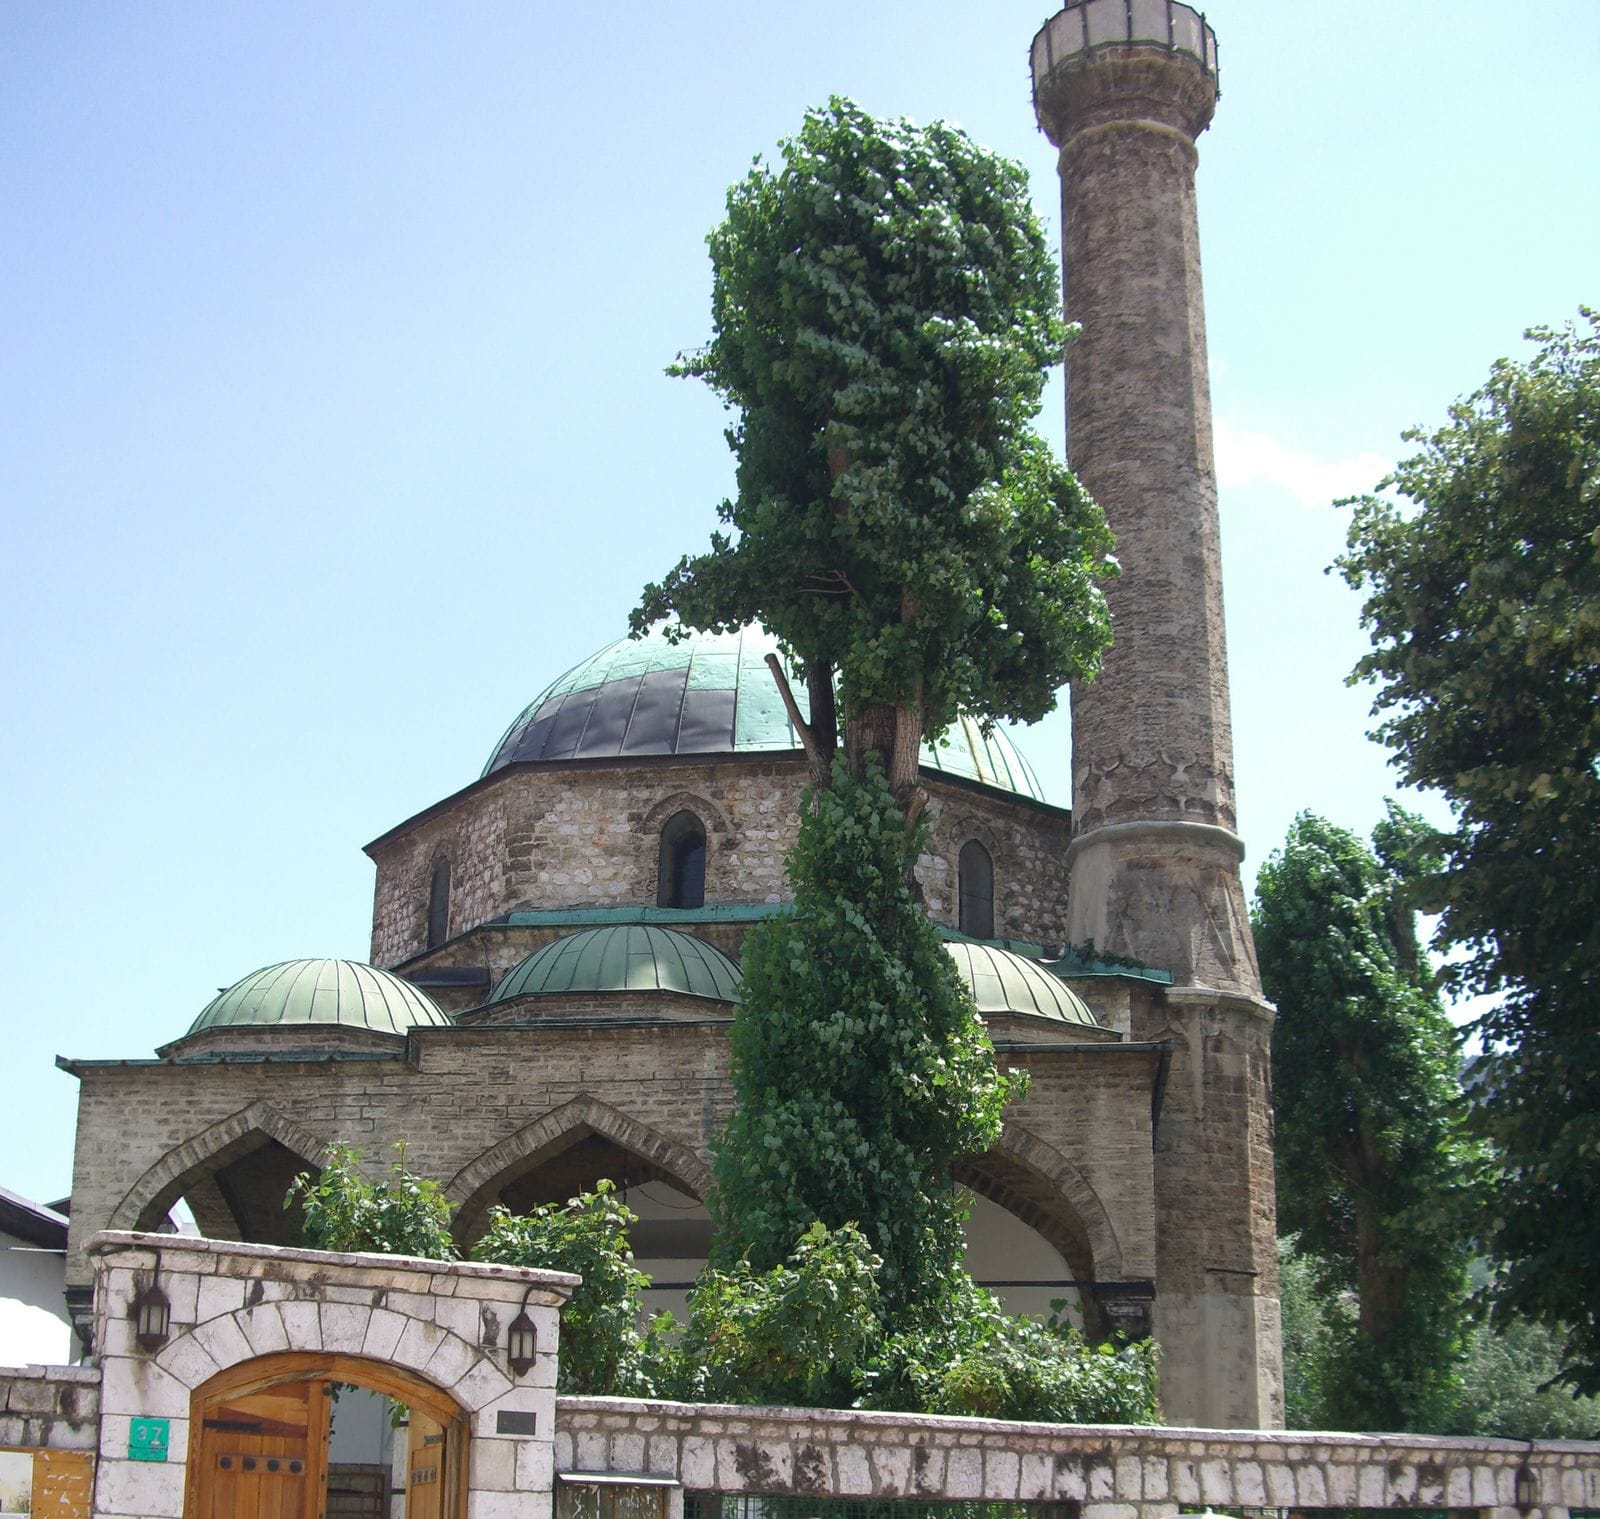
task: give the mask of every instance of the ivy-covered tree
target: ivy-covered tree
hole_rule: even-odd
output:
[[[718,510],[733,530],[645,591],[634,629],[668,616],[699,630],[763,622],[789,650],[810,694],[808,722],[789,700],[818,791],[832,785],[834,753],[842,736],[847,773],[859,782],[876,762],[907,817],[919,810],[918,747],[965,709],[986,718],[1036,720],[1051,709],[1062,684],[1094,675],[1110,629],[1097,579],[1111,571],[1109,535],[1098,508],[1032,430],[1047,370],[1064,357],[1058,273],[1026,196],[1026,174],[948,126],[879,121],[837,97],[783,144],[780,172],[759,163],[728,194],[726,219],[711,235],[714,337],[676,371],[705,379],[737,414],[728,439],[737,456],[738,495]]]
[[[1502,1164],[1504,1180],[1486,1223],[1499,1315],[1527,1314],[1566,1333],[1566,1375],[1584,1391],[1600,1391],[1600,1296],[1593,1291],[1600,1246],[1600,744],[1600,316],[1586,309],[1579,324],[1527,334],[1539,346],[1525,362],[1498,361],[1483,389],[1452,407],[1446,426],[1406,436],[1423,446],[1384,483],[1395,494],[1357,500],[1342,572],[1366,597],[1362,618],[1374,642],[1351,678],[1377,681],[1378,732],[1407,783],[1443,793],[1456,825],[1442,837],[1442,863],[1421,906],[1442,913],[1437,943],[1463,952],[1446,973],[1463,990],[1502,994],[1476,1027],[1487,1048],[1475,1111]]]
[[[1452,1405],[1468,1295],[1469,1231],[1464,1191],[1475,1153],[1460,1136],[1459,1036],[1446,1015],[1416,940],[1408,883],[1425,863],[1431,830],[1393,806],[1369,849],[1358,837],[1309,813],[1298,816],[1283,847],[1261,868],[1253,926],[1265,992],[1279,1007],[1272,1041],[1279,1224],[1296,1239],[1324,1294],[1355,1293],[1356,1314],[1330,1317],[1323,1330],[1333,1351],[1318,1377],[1323,1427],[1428,1430],[1438,1427]]]
[[[958,1285],[964,1217],[950,1169],[962,1157],[984,1152],[998,1140],[1003,1106],[1018,1082],[995,1068],[992,1044],[943,944],[906,880],[922,831],[908,833],[881,771],[854,780],[841,764],[833,788],[807,793],[788,867],[795,913],[757,926],[746,940],[741,1003],[732,1031],[731,1072],[738,1103],[716,1145],[717,1261],[746,1261],[759,1273],[782,1265],[813,1221],[832,1229],[858,1224],[879,1258],[883,1319],[897,1328],[908,1311],[936,1315]]]

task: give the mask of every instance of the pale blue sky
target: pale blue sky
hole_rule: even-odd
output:
[[[181,1032],[216,989],[264,963],[299,955],[365,956],[372,881],[360,844],[473,778],[508,721],[544,682],[621,633],[639,586],[704,539],[732,476],[715,399],[661,369],[706,335],[709,279],[703,243],[729,182],[832,91],[882,113],[949,118],[1029,166],[1041,212],[1056,222],[1053,155],[1030,118],[1026,46],[1050,8],[1013,0],[583,7],[528,3],[11,3],[0,9],[0,549],[9,1124],[0,1184],[45,1199],[69,1188],[75,1082],[52,1069],[53,1055],[140,1056]],[[1382,810],[1384,757],[1364,740],[1366,699],[1340,682],[1362,647],[1353,598],[1321,571],[1343,539],[1331,496],[1373,484],[1409,424],[1434,421],[1534,324],[1600,299],[1600,9],[1590,0],[1350,0],[1318,6],[1215,0],[1225,95],[1201,149],[1200,198],[1222,498],[1242,832],[1258,862],[1303,806],[1366,829]],[[1066,725],[1059,716],[1020,740],[1053,795],[1067,801]],[[1060,443],[1059,391],[1041,425]]]

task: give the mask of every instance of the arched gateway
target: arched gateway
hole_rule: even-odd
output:
[[[94,1512],[194,1519],[306,1519],[370,1513],[376,1519],[467,1519],[469,1494],[549,1494],[560,1307],[578,1279],[564,1273],[369,1255],[338,1255],[163,1235],[106,1232],[92,1240],[102,1413]],[[379,1470],[363,1507],[360,1486],[330,1482],[329,1430],[346,1388],[382,1396],[406,1408],[405,1461],[393,1474],[405,1503],[390,1505],[390,1476]]]

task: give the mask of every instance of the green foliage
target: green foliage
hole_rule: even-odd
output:
[[[1580,1389],[1600,1391],[1600,1296],[1594,1292],[1594,1262],[1600,1259],[1600,919],[1600,317],[1585,309],[1581,325],[1529,332],[1538,349],[1523,363],[1500,360],[1482,390],[1451,408],[1449,423],[1432,434],[1408,433],[1423,448],[1385,481],[1407,504],[1372,495],[1356,501],[1348,552],[1338,563],[1347,581],[1367,593],[1362,618],[1374,642],[1351,678],[1377,680],[1378,738],[1390,746],[1407,783],[1443,792],[1456,818],[1424,905],[1443,914],[1437,943],[1467,952],[1449,973],[1462,988],[1505,994],[1477,1026],[1492,1056],[1483,1062],[1478,1118],[1504,1164],[1505,1182],[1486,1226],[1497,1269],[1497,1311],[1567,1326],[1567,1373]]]
[[[634,1264],[627,1233],[638,1217],[618,1199],[614,1182],[601,1179],[592,1192],[583,1192],[564,1205],[544,1204],[521,1216],[498,1207],[491,1211],[488,1229],[471,1250],[473,1260],[572,1272],[584,1278],[563,1309],[559,1391],[608,1396],[646,1395],[652,1390],[649,1364],[639,1327],[643,1291],[649,1280]]]
[[[1272,1042],[1280,1228],[1297,1236],[1320,1293],[1355,1292],[1355,1317],[1331,1316],[1324,1326],[1333,1350],[1321,1373],[1318,1423],[1343,1429],[1432,1429],[1450,1406],[1467,1294],[1468,1237],[1466,1187],[1477,1153],[1459,1134],[1459,1043],[1416,947],[1407,883],[1427,863],[1430,836],[1418,821],[1393,807],[1375,836],[1376,854],[1354,835],[1308,813],[1296,819],[1284,847],[1261,869],[1254,926],[1264,988],[1279,1009]]]
[[[1516,1320],[1502,1326],[1476,1323],[1468,1338],[1457,1406],[1440,1433],[1523,1440],[1550,1439],[1600,1440],[1600,1397],[1579,1397],[1557,1383],[1562,1365],[1562,1335],[1540,1324]]]
[[[1279,1239],[1280,1302],[1285,1400],[1285,1427],[1290,1430],[1315,1430],[1330,1427],[1327,1409],[1327,1381],[1341,1342],[1348,1338],[1355,1307],[1345,1294],[1328,1295],[1319,1284],[1326,1273],[1314,1259],[1297,1251],[1293,1235]]]
[[[855,1375],[881,1337],[877,1275],[880,1264],[860,1230],[849,1223],[831,1231],[815,1222],[801,1234],[789,1259],[761,1273],[741,1259],[725,1270],[707,1268],[690,1294],[688,1323],[673,1360],[677,1395],[699,1401],[845,1407],[853,1401]]]
[[[861,1406],[991,1418],[1052,1422],[1146,1424],[1159,1422],[1158,1381],[1159,1347],[1152,1341],[1090,1347],[1079,1332],[1055,1316],[1045,1322],[1007,1314],[994,1296],[964,1277],[936,1314],[922,1315],[912,1326],[887,1339],[864,1370]]]
[[[717,1263],[747,1260],[758,1273],[780,1265],[814,1221],[833,1229],[858,1223],[881,1261],[882,1316],[892,1330],[911,1306],[932,1307],[949,1295],[961,1269],[963,1211],[950,1173],[956,1159],[986,1151],[998,1139],[1003,1105],[1021,1083],[996,1071],[988,1035],[936,931],[907,886],[908,867],[921,845],[920,832],[909,838],[881,773],[854,782],[839,766],[832,790],[807,795],[787,867],[796,902],[793,915],[759,925],[746,940],[741,1000],[732,1032],[731,1071],[738,1104],[716,1146]]]
[[[819,700],[837,671],[848,753],[858,776],[870,745],[852,744],[852,720],[878,705],[908,713],[918,736],[943,730],[960,709],[1033,721],[1051,709],[1062,683],[1094,674],[1110,630],[1097,579],[1111,571],[1109,535],[1099,510],[1031,429],[1047,370],[1064,356],[1058,277],[1019,166],[993,156],[951,126],[879,121],[837,98],[782,144],[781,172],[759,163],[728,194],[726,220],[711,234],[714,338],[676,371],[705,379],[738,415],[728,438],[738,457],[738,496],[718,510],[736,535],[714,534],[711,552],[686,559],[644,595],[634,628],[670,615],[695,628],[724,628],[759,619],[786,644],[808,679],[820,742],[832,751],[831,717]]]
[[[440,1260],[456,1259],[457,1250],[449,1229],[452,1207],[437,1181],[417,1176],[405,1168],[405,1146],[399,1143],[388,1176],[372,1183],[361,1170],[362,1152],[346,1143],[330,1145],[320,1174],[299,1173],[285,1198],[285,1208],[300,1202],[302,1242],[309,1248],[337,1252],[371,1252]]]

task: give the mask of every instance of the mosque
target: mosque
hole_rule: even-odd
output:
[[[1050,805],[1016,746],[966,719],[921,755],[930,835],[916,874],[1006,1065],[1031,1077],[992,1152],[965,1160],[956,1178],[971,1195],[968,1266],[1020,1312],[1065,1299],[1088,1332],[1154,1333],[1164,1347],[1162,1398],[1169,1421],[1221,1427],[1281,1425],[1269,1066],[1272,1009],[1262,1001],[1238,872],[1215,495],[1194,200],[1195,145],[1216,101],[1215,39],[1190,9],[1162,2],[1166,42],[1101,53],[1086,30],[1107,6],[1072,3],[1034,39],[1035,109],[1061,156],[1068,316],[1085,330],[1071,354],[1069,457],[1110,518],[1125,574],[1110,592],[1117,641],[1100,680],[1073,695],[1073,808]],[[465,1244],[497,1203],[521,1210],[612,1178],[639,1216],[634,1249],[662,1304],[676,1300],[707,1257],[709,1142],[730,1108],[726,1038],[738,996],[740,943],[753,925],[787,908],[783,864],[807,767],[764,660],[774,643],[756,627],[729,635],[620,640],[544,687],[492,748],[482,774],[365,846],[376,870],[370,963],[296,959],[250,972],[201,1009],[173,1009],[172,1039],[144,1060],[63,1059],[81,1084],[66,1283],[81,1338],[93,1332],[87,1243],[97,1231],[158,1229],[181,1198],[204,1236],[261,1244],[290,1244],[289,1182],[343,1140],[379,1164],[402,1141],[408,1166],[445,1184]]]

